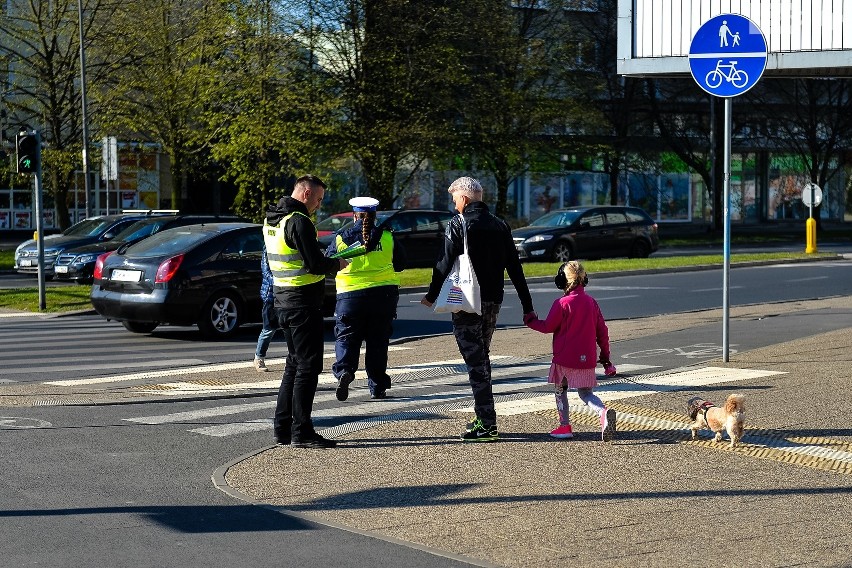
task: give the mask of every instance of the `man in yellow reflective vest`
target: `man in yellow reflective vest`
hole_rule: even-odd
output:
[[[311,416],[313,402],[323,362],[323,326],[322,307],[326,274],[333,274],[349,265],[346,260],[326,258],[317,239],[317,231],[310,217],[320,206],[326,186],[317,176],[305,175],[296,181],[292,194],[267,209],[263,231],[269,266],[273,276],[276,314],[285,336],[288,352],[274,417],[274,433],[276,444],[307,448],[333,448],[336,443],[321,436],[314,429]]]

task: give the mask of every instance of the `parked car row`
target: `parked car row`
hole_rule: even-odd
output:
[[[54,265],[59,255],[68,250],[94,243],[106,242],[112,239],[125,229],[137,221],[151,216],[153,214],[119,214],[101,216],[85,219],[73,225],[61,234],[44,236],[44,274],[49,277],[54,276]],[[38,270],[38,253],[36,240],[31,239],[20,244],[15,251],[15,268],[18,272],[26,274],[36,274]]]
[[[93,282],[90,298],[97,313],[110,320],[120,321],[130,332],[149,333],[162,324],[196,325],[206,337],[223,338],[234,334],[242,324],[261,321],[261,260],[263,245],[261,225],[221,217],[173,214],[150,216],[111,216],[83,221],[52,241],[51,250],[63,250],[52,255],[55,278]],[[658,248],[657,226],[643,210],[631,206],[574,207],[549,213],[512,233],[520,258],[561,261],[612,256],[646,257]],[[390,228],[405,250],[409,267],[433,267],[443,245],[446,225],[455,214],[446,210],[412,210],[377,211],[377,222]],[[333,315],[336,297],[334,277],[326,278],[324,315]],[[18,261],[31,258],[32,247],[24,242],[16,252],[16,265],[26,270],[34,267]],[[352,222],[352,214],[339,215],[337,231]],[[336,235],[332,232],[318,238],[326,248]],[[89,244],[70,248],[74,238],[89,239]]]

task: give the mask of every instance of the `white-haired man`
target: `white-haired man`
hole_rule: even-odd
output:
[[[462,436],[463,441],[497,441],[498,435],[491,380],[490,345],[504,295],[504,270],[508,273],[521,301],[525,321],[534,311],[531,297],[509,227],[503,220],[493,215],[482,200],[483,190],[479,182],[472,177],[461,177],[453,182],[448,189],[456,209],[461,215],[453,218],[447,225],[443,252],[434,268],[429,289],[420,303],[431,307],[439,295],[442,284],[451,270],[457,257],[463,252],[463,221],[466,227],[468,240],[468,251],[480,288],[482,314],[459,312],[452,314],[453,329],[460,352],[467,366],[474,399],[475,420],[469,424]]]

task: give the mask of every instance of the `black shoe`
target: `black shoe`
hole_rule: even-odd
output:
[[[344,371],[338,380],[338,385],[336,391],[336,396],[337,400],[342,401],[347,401],[349,393],[348,390],[349,386],[354,380],[354,375],[350,372]]]
[[[274,435],[274,440],[276,445],[282,446],[291,444],[291,436],[288,432],[275,430]]]
[[[384,399],[388,396],[385,390],[375,390],[371,395],[371,399]]]
[[[291,445],[296,448],[305,448],[318,449],[333,448],[337,446],[337,441],[327,439],[317,434],[314,436],[305,440],[299,440],[293,439]]]
[[[481,420],[477,418],[473,422],[468,424],[468,427],[462,436],[462,440],[466,442],[490,442],[499,440],[499,436],[496,425],[490,426],[485,426]]]

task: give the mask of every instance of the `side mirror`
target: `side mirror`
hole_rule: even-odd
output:
[[[104,233],[102,237],[102,240],[109,240],[115,237],[115,233],[109,231],[105,233]]]

